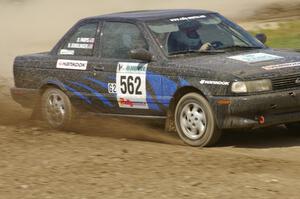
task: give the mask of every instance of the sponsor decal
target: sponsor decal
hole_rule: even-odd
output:
[[[79,70],[86,70],[87,68],[88,61],[69,60],[59,59],[57,62],[56,68],[60,69],[64,69]]]
[[[94,43],[95,42],[95,38],[84,38],[80,37],[82,38],[77,38],[77,42],[80,43]]]
[[[228,57],[228,58],[240,61],[249,63],[253,63],[265,61],[269,61],[278,59],[282,59],[283,57],[275,55],[268,54],[264,53],[253,53],[251,54],[247,54],[234,56]]]
[[[202,19],[207,17],[205,15],[201,15],[200,16],[196,16],[184,17],[176,18],[168,19],[172,22],[185,21],[189,20]]]
[[[61,49],[59,54],[62,55],[74,55],[75,51],[74,50],[62,49]]]
[[[108,83],[108,92],[111,94],[113,94],[117,93],[116,87],[116,83]]]
[[[300,62],[294,62],[290,63],[286,63],[274,65],[271,65],[262,67],[263,69],[268,70],[272,70],[279,69],[288,68],[300,66]]]
[[[119,62],[117,68],[116,87],[117,99],[119,103],[119,107],[124,108],[147,109],[149,109],[146,99],[147,99],[146,86],[146,75],[148,64],[142,63]]]
[[[133,102],[130,100],[122,98],[120,98],[119,103],[119,105],[124,106],[128,106],[126,107],[130,106],[128,107],[133,107]]]
[[[200,84],[205,85],[218,85],[225,86],[229,86],[230,82],[222,81],[216,81],[206,80],[202,80],[201,79]]]
[[[93,44],[89,44],[75,43],[69,43],[68,46],[68,48],[79,49],[93,49],[94,45]]]
[[[124,108],[134,108],[139,109],[137,108],[144,109],[144,107],[148,104],[145,102],[134,102],[128,99],[120,98],[119,105],[121,104],[123,107]]]

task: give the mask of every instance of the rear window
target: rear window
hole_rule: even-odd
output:
[[[98,23],[89,23],[91,24],[86,24],[81,26],[74,32],[60,49],[58,53],[60,55],[66,55],[70,56],[74,55],[79,56],[92,56],[93,54],[96,41],[97,30],[98,28]]]
[[[101,39],[102,45],[101,43],[102,47],[101,51],[102,57],[108,58],[129,59],[130,59],[129,52],[134,49],[140,49],[140,48],[148,50],[148,46],[144,38],[142,33],[139,28],[135,25],[130,23],[112,22],[107,22],[104,26],[102,40]]]

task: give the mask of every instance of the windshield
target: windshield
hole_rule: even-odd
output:
[[[263,48],[264,45],[240,27],[218,14],[207,14],[203,15],[186,17],[182,17],[160,20],[152,21],[147,24],[151,32],[160,46],[165,52],[167,55],[182,54],[187,54],[193,52],[204,52],[229,49],[239,49],[243,48],[247,49],[258,48]]]

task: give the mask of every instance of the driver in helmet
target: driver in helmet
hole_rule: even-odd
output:
[[[199,33],[197,31],[201,26],[201,25],[198,21],[194,20],[192,21],[187,21],[179,25],[179,31],[171,33],[169,40],[168,46],[169,50],[170,53],[174,52],[193,51],[197,51],[197,50],[201,51],[208,50],[210,46],[207,45],[202,43]]]

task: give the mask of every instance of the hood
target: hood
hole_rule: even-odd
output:
[[[272,77],[281,76],[285,74],[291,74],[300,73],[300,53],[290,51],[270,49],[260,49],[256,50],[249,50],[219,53],[213,55],[205,54],[195,57],[175,58],[177,59],[172,60],[173,64],[177,64],[181,67],[193,68],[193,69],[197,68],[197,70],[202,69],[200,68],[214,71],[218,73],[223,73],[230,74],[242,79],[272,78]]]

